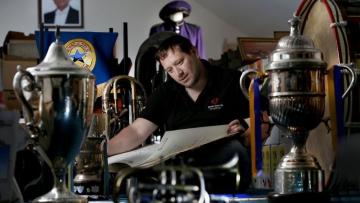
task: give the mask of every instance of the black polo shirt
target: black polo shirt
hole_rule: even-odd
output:
[[[173,130],[205,126],[227,124],[236,119],[246,118],[249,117],[249,101],[245,98],[240,89],[239,84],[240,72],[235,70],[225,69],[212,66],[204,61],[208,76],[208,82],[196,101],[194,102],[186,92],[184,87],[178,84],[172,79],[164,83],[153,92],[148,101],[146,107],[139,116],[151,121],[159,126],[165,125],[165,130]]]
[[[241,72],[234,70],[221,68],[212,66],[204,61],[208,76],[207,84],[195,103],[190,97],[185,90],[186,89],[171,79],[161,85],[150,97],[145,108],[142,112],[140,117],[147,119],[160,126],[165,125],[166,130],[173,130],[214,125],[227,124],[238,118],[247,129],[247,125],[242,118],[249,118],[249,102],[242,93],[239,83]],[[251,171],[250,158],[246,148],[242,144],[238,136],[234,135],[223,139],[218,140],[189,151],[184,152],[178,155],[182,163],[194,166],[214,166],[223,164],[231,160],[236,153],[239,158],[239,162],[238,167],[240,171],[241,178],[239,190],[243,190],[247,188],[251,181]]]

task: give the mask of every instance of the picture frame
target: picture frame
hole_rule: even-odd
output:
[[[277,45],[278,39],[272,38],[264,38],[244,37],[238,37],[237,39],[238,43],[238,47],[240,52],[241,57],[243,60],[252,59],[262,59],[267,58],[276,47]]]
[[[64,28],[83,28],[84,24],[84,17],[83,0],[38,0],[38,8],[39,28],[41,24],[45,27],[54,27],[58,26]],[[67,5],[70,6],[65,8],[66,13],[64,13],[62,17],[59,18],[56,14],[57,7],[63,7]]]

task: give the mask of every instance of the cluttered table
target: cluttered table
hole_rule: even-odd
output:
[[[292,195],[284,195],[276,199],[276,195],[269,195],[268,191],[262,190],[257,191],[259,192],[251,192],[251,194],[209,194],[210,199],[210,203],[235,203],[239,202],[246,203],[246,202],[253,203],[265,203],[269,202],[273,203],[286,202],[314,202],[319,203],[323,202],[336,203],[351,203],[360,202],[360,192],[349,192],[335,195],[333,194],[322,193],[312,194],[300,194],[300,193]],[[115,201],[109,200],[90,200],[89,203],[111,203]],[[120,203],[127,203],[129,202],[126,196],[122,194],[117,201]]]

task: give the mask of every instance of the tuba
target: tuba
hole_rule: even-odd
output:
[[[105,86],[102,97],[102,109],[105,116],[105,134],[108,139],[112,138],[116,133],[130,124],[139,116],[140,112],[144,109],[146,101],[146,93],[141,83],[132,77],[123,75],[119,75],[121,76],[116,76],[110,79]]]

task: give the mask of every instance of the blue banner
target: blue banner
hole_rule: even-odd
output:
[[[96,86],[104,83],[114,76],[113,74],[114,70],[112,70],[114,61],[114,54],[113,50],[118,34],[113,32],[60,32],[60,40],[64,45],[65,49],[74,62],[81,67],[87,68],[95,75],[96,79]],[[55,41],[55,32],[51,31],[45,31],[42,33],[36,30],[35,34],[37,46],[40,53],[46,54],[51,43]],[[40,44],[40,38],[44,39]]]

